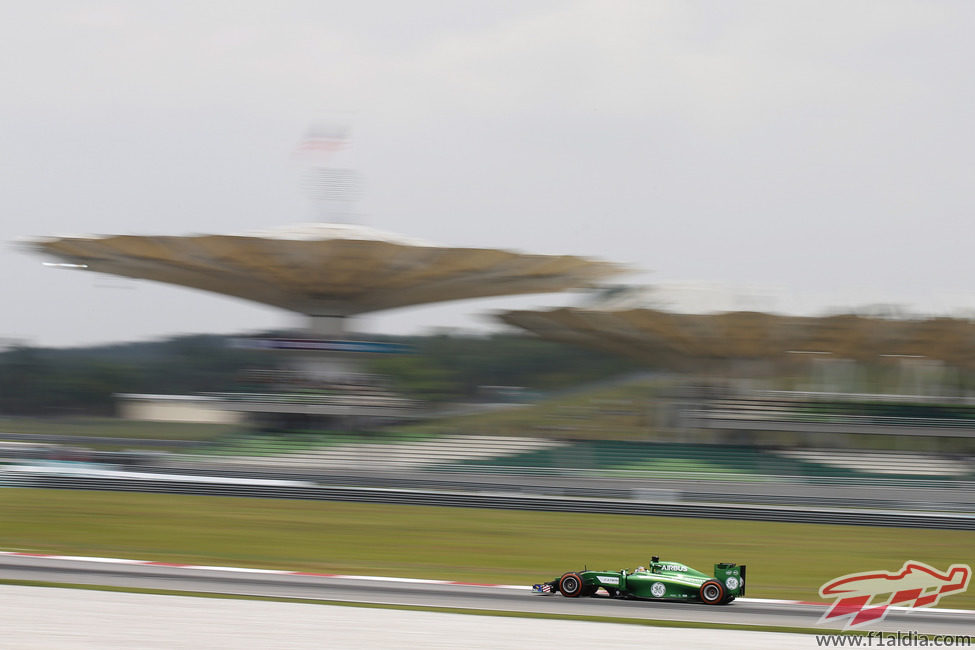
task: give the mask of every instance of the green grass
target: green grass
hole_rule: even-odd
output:
[[[659,396],[673,386],[666,379],[621,379],[620,383],[590,390],[585,390],[509,409],[446,418],[396,427],[390,431],[429,433],[544,437],[563,440],[688,442],[725,444],[729,438],[729,432],[718,430],[678,431],[661,424]],[[749,445],[782,447],[807,446],[898,451],[933,452],[970,455],[975,453],[975,444],[971,438],[944,436],[912,436],[851,433],[818,433],[812,434],[784,431],[752,431]]]
[[[212,456],[271,456],[308,451],[315,449],[322,449],[352,442],[350,439],[338,439],[334,435],[323,433],[312,433],[268,434],[247,433],[217,441],[210,445],[193,450],[189,453]]]
[[[372,432],[300,431],[302,432],[272,434],[250,433],[233,436],[218,441],[190,452],[202,455],[223,456],[231,455],[250,456],[271,456],[332,448],[348,444],[367,445],[386,445],[419,442],[433,439],[439,436],[432,433],[414,432],[399,433],[378,431]]]
[[[198,423],[137,421],[118,418],[102,417],[29,418],[25,417],[1,417],[0,422],[0,431],[11,433],[89,437],[88,436],[146,439],[155,439],[197,441],[211,440],[233,433],[241,428],[237,425]]]
[[[562,513],[555,513],[259,499],[7,488],[0,490],[0,549],[42,553],[120,557],[182,563],[288,569],[328,573],[400,576],[526,585],[584,566],[614,570],[645,563],[652,553],[708,571],[715,561],[732,561],[749,565],[749,597],[816,600],[819,585],[842,574],[875,569],[897,570],[905,560],[921,560],[942,569],[953,563],[971,563],[975,532]],[[952,596],[943,606],[975,609],[975,593]]]
[[[408,432],[457,433],[484,435],[533,436],[586,440],[644,440],[655,439],[658,433],[654,424],[654,398],[665,385],[657,380],[639,380],[564,396],[502,410],[455,417],[397,427],[396,431]]]

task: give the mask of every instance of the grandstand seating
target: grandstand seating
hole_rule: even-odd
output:
[[[843,450],[810,450],[768,449],[746,446],[605,441],[584,441],[553,449],[544,449],[492,460],[481,459],[464,462],[469,465],[494,465],[501,468],[583,468],[607,474],[654,474],[674,472],[697,475],[703,478],[709,475],[820,477],[865,477],[883,475],[889,477],[946,479],[975,477],[975,462],[970,459],[952,459],[941,455],[876,452],[851,452]]]
[[[861,473],[935,477],[933,476],[965,477],[975,475],[975,460],[952,458],[940,455],[877,451],[851,450],[790,449],[775,452],[781,456],[830,467],[850,469]]]
[[[871,425],[896,429],[975,429],[975,407],[969,398],[817,393],[789,391],[754,391],[738,395],[728,395],[702,401],[696,409],[685,411],[685,415],[694,418],[701,424],[720,421],[741,423],[769,421],[784,423],[827,424],[856,426]]]
[[[465,461],[470,465],[494,465],[500,467],[588,469],[605,473],[632,473],[679,472],[683,473],[800,476],[806,473],[807,467],[803,462],[774,455],[753,447],[700,444],[688,444],[612,441],[580,441],[557,448],[537,450],[523,454],[490,460],[477,460]],[[828,467],[827,473],[838,474]]]
[[[274,466],[281,467],[461,471],[482,471],[531,474],[585,473],[591,475],[635,477],[678,474],[703,478],[742,478],[765,476],[848,478],[882,476],[890,478],[975,479],[975,461],[930,454],[804,449],[766,449],[748,446],[612,441],[561,441],[543,438],[453,435],[418,439],[384,437],[373,442],[363,442],[361,438],[335,435],[329,437],[329,442],[315,448],[289,448],[290,442],[272,438],[254,438],[250,444],[227,450],[218,457],[221,463],[244,466]]]
[[[330,444],[313,449],[285,451],[271,439],[266,439],[264,447],[258,442],[243,454],[224,455],[220,457],[221,463],[239,465],[283,466],[317,468],[386,469],[415,469],[480,459],[496,459],[562,446],[561,442],[541,438],[476,436],[464,436],[456,435],[417,440],[384,438],[375,442],[352,441],[350,436],[333,436]]]

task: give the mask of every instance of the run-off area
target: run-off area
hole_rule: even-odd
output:
[[[166,649],[200,648],[246,650],[323,648],[441,648],[512,649],[539,646],[567,649],[628,648],[643,645],[724,650],[731,648],[769,649],[817,647],[814,635],[743,631],[665,628],[609,623],[518,618],[291,603],[0,585],[0,610],[3,614],[2,646],[9,649],[60,650],[119,648]]]

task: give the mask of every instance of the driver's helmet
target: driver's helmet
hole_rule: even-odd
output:
[[[634,572],[646,572],[646,568],[643,566],[638,566],[635,570]]]

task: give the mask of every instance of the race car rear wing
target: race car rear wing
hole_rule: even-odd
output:
[[[728,562],[723,562],[714,564],[714,576],[728,587],[730,592],[734,592],[736,588],[738,593],[732,593],[736,598],[745,595],[746,583],[746,566]]]

